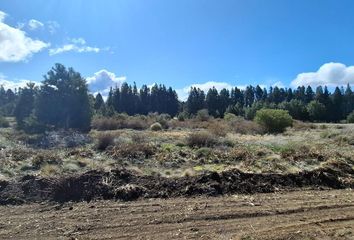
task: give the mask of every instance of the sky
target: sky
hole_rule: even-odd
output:
[[[171,86],[178,91],[180,99],[185,99],[191,86],[197,86],[205,90],[213,86],[219,89],[237,86],[241,88],[251,84],[264,86],[295,87],[302,85],[316,86],[320,84],[330,86],[354,84],[354,0],[219,0],[38,0],[0,0],[0,84],[8,88],[23,86],[29,81],[39,82],[55,63],[61,63],[80,72],[88,82],[90,91],[106,94],[110,86],[120,85],[124,81],[138,85],[159,83]]]

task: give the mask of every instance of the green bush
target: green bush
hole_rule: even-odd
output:
[[[210,117],[207,109],[202,109],[198,111],[197,114],[196,118],[200,121],[208,121]]]
[[[311,101],[308,105],[307,108],[309,115],[310,119],[313,121],[323,121],[326,117],[326,109],[325,105],[319,102],[320,101],[313,100],[315,101]]]
[[[235,114],[231,113],[227,113],[224,115],[224,119],[229,122],[230,121],[235,120],[237,118]]]
[[[155,123],[150,126],[150,130],[153,131],[162,131],[163,129],[162,125],[158,122]]]
[[[179,113],[177,117],[178,121],[184,121],[188,118],[187,113],[183,112]]]
[[[34,115],[34,114],[29,115],[31,116],[26,117],[23,121],[22,128],[26,133],[31,134],[37,134],[44,133],[46,130],[46,126],[38,121],[38,120]]]
[[[288,114],[288,112],[284,110],[274,109],[261,109],[256,112],[255,121],[265,128],[266,131],[270,133],[280,133],[285,131],[286,127],[292,126],[293,121],[292,117]]]
[[[348,115],[347,118],[347,122],[350,123],[354,123],[354,111]]]
[[[6,118],[5,118],[1,116],[0,117],[0,128],[6,128],[10,126],[10,125]]]

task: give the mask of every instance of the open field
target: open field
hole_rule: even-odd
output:
[[[354,211],[354,124],[312,124],[298,122],[281,134],[274,135],[258,133],[253,123],[238,119],[231,123],[224,120],[211,119],[203,122],[174,122],[170,120],[168,129],[158,131],[125,129],[99,131],[93,130],[87,134],[75,132],[54,131],[39,135],[28,135],[15,129],[12,122],[8,128],[0,128],[1,167],[0,172],[0,239],[7,239],[151,239],[354,239]],[[109,144],[103,148],[97,147],[107,140]],[[235,124],[246,126],[240,131]]]
[[[281,192],[266,194],[242,195],[233,195],[225,197],[210,197],[159,199],[149,199],[130,202],[100,201],[73,203],[67,203],[63,205],[49,204],[35,204],[15,206],[0,206],[0,239],[7,239],[245,239],[354,239],[354,190],[334,190],[312,191],[305,190],[303,191]]]

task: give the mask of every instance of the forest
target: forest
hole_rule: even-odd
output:
[[[185,118],[193,118],[200,111],[205,109],[209,115],[218,118],[223,118],[226,113],[231,113],[237,116],[241,116],[248,120],[254,119],[257,111],[261,109],[282,109],[288,111],[291,117],[298,120],[316,122],[337,122],[344,121],[353,122],[354,95],[349,83],[345,88],[341,86],[335,87],[333,92],[328,91],[327,86],[319,86],[314,90],[309,86],[300,86],[295,89],[289,88],[272,87],[268,89],[258,86],[248,86],[244,89],[236,88],[218,90],[214,87],[205,92],[199,88],[191,87],[187,101],[180,101],[175,90],[170,87],[156,84],[150,88],[144,84],[139,90],[136,84],[130,85],[125,82],[119,87],[112,87],[105,102],[100,92],[95,95],[90,93],[85,79],[80,74],[72,68],[67,68],[61,64],[56,64],[45,76],[40,86],[30,83],[26,87],[13,90],[0,87],[0,116],[15,116],[19,128],[26,129],[30,132],[42,130],[49,126],[57,128],[71,128],[86,131],[90,129],[91,120],[93,116],[112,116],[117,113],[125,113],[129,115],[146,115],[150,113],[167,114],[172,117]]]

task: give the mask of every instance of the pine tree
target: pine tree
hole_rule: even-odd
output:
[[[219,110],[220,103],[219,100],[219,95],[217,90],[214,86],[213,88],[210,88],[207,93],[205,102],[208,110],[209,115],[216,117],[218,117],[220,113]]]
[[[73,128],[86,131],[90,128],[91,116],[92,112],[89,100],[88,90],[86,82],[81,76],[81,75],[72,68],[66,69],[62,64],[57,64],[43,77],[45,78],[40,89],[36,100],[35,111],[36,116],[39,121],[44,124],[48,124],[63,128]]]
[[[36,89],[34,83],[28,83],[26,87],[20,90],[19,95],[19,99],[14,110],[14,113],[16,120],[17,123],[20,128],[23,127],[24,122],[25,118],[29,117],[33,112],[35,99],[35,95],[37,91],[37,87]]]

